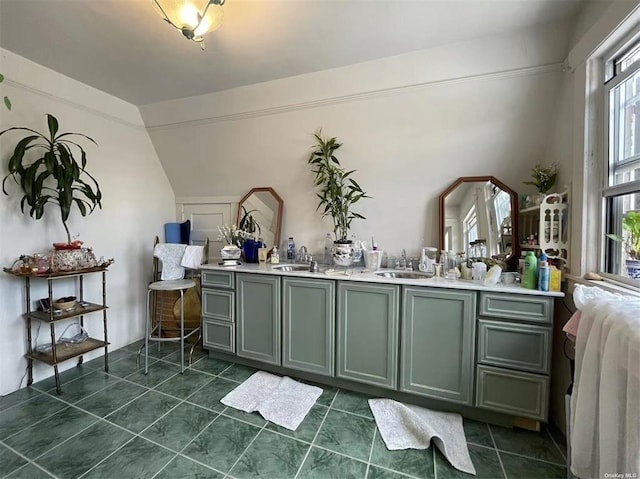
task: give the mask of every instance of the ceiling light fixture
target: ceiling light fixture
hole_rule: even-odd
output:
[[[226,0],[151,0],[155,7],[164,20],[180,31],[188,39],[200,44],[201,47],[204,51],[204,35],[210,31],[217,29],[222,23],[224,14],[222,6]]]

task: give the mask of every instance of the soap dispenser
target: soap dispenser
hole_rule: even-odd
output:
[[[279,253],[277,248],[278,247],[274,245],[271,255],[271,264],[278,264],[279,262]]]

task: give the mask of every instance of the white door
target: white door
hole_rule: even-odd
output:
[[[209,263],[216,262],[220,259],[220,249],[224,246],[223,242],[217,240],[219,233],[218,227],[225,225],[230,225],[235,223],[235,218],[232,214],[237,206],[231,202],[219,203],[177,203],[177,213],[178,221],[182,222],[188,219],[191,221],[191,228],[190,243],[196,245],[203,245],[207,238],[209,238]]]

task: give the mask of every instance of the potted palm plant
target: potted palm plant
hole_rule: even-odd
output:
[[[349,266],[353,260],[355,252],[348,237],[351,224],[354,219],[367,219],[362,215],[353,210],[353,205],[363,198],[369,198],[352,175],[357,170],[347,170],[342,167],[334,153],[343,145],[333,137],[323,138],[320,129],[314,135],[316,142],[310,155],[308,161],[315,175],[314,184],[321,189],[316,194],[319,199],[317,210],[322,210],[322,217],[331,217],[334,225],[335,242],[332,254],[335,264],[341,266]]]
[[[73,206],[77,207],[82,216],[92,213],[96,207],[101,207],[102,194],[98,184],[94,177],[86,171],[87,158],[85,150],[77,141],[77,137],[83,138],[95,144],[93,139],[81,133],[60,133],[58,121],[53,115],[47,113],[48,134],[46,135],[25,127],[13,127],[0,132],[0,136],[13,131],[28,131],[28,135],[19,140],[8,163],[8,174],[3,178],[2,191],[7,196],[6,182],[10,177],[21,188],[23,196],[20,202],[21,211],[24,213],[27,207],[30,216],[36,219],[42,219],[47,204],[56,205],[67,235],[67,243],[56,243],[57,249],[70,249],[79,248],[82,242],[78,241],[72,242],[67,222]]]
[[[633,279],[640,279],[640,211],[629,211],[623,218],[622,224],[624,232],[623,236],[608,234],[607,237],[622,243],[626,254],[626,265],[628,276]]]

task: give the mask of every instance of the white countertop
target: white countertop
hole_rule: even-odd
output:
[[[373,272],[364,270],[363,267],[355,267],[347,269],[329,267],[325,265],[320,265],[320,272],[298,271],[284,271],[274,268],[268,263],[245,263],[237,266],[223,266],[216,264],[206,264],[201,266],[201,270],[212,270],[279,275],[284,277],[288,276],[321,279],[332,279],[344,281],[357,281],[364,282],[435,287],[440,288],[458,289],[543,296],[564,297],[564,292],[546,292],[524,288],[517,284],[507,285],[500,283],[490,286],[485,286],[482,282],[467,280],[457,280],[451,281],[440,278],[413,279],[397,278],[388,278],[377,275]],[[379,271],[397,271],[392,269],[382,269]],[[281,266],[289,263],[280,263]]]

